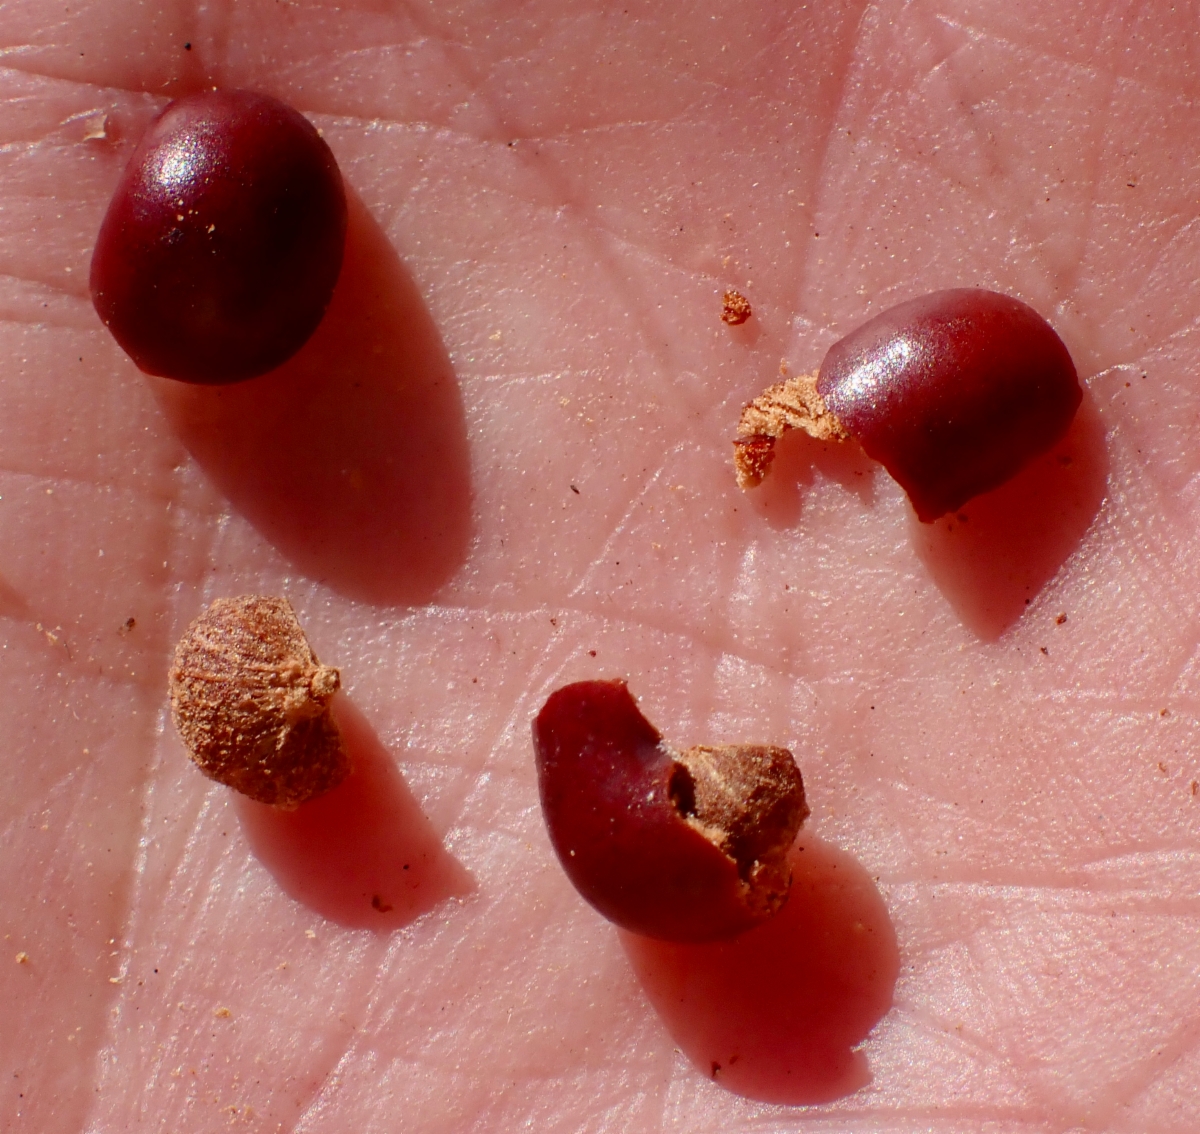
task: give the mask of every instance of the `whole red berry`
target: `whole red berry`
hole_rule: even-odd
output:
[[[533,733],[543,814],[558,858],[580,894],[610,921],[641,934],[679,942],[728,938],[768,919],[785,904],[792,876],[786,855],[808,811],[800,774],[786,749],[753,745],[705,746],[679,751],[670,748],[639,710],[623,681],[589,681],[568,685],[552,694],[534,722]]]
[[[957,509],[972,497],[1002,485],[1034,456],[1048,449],[1065,434],[1083,397],[1074,365],[1065,345],[1046,321],[1029,306],[1008,296],[980,289],[957,289],[934,293],[888,309],[831,346],[823,361],[815,387],[829,412],[906,490],[920,520],[928,522]]]
[[[341,268],[347,216],[344,188],[334,157],[313,126],[295,110],[272,97],[249,91],[208,91],[170,103],[145,132],[117,186],[97,238],[89,277],[93,302],[104,323],[142,371],[201,384],[234,382],[272,370],[296,352],[316,329],[328,305]]]

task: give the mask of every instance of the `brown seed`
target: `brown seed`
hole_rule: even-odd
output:
[[[721,319],[728,325],[739,325],[747,321],[753,312],[748,300],[740,293],[734,290],[724,292]]]
[[[204,774],[258,801],[289,809],[334,787],[349,773],[349,760],[328,704],[341,683],[338,669],[319,664],[287,599],[250,595],[217,600],[190,625],[177,645],[169,679],[172,717],[192,759]]]

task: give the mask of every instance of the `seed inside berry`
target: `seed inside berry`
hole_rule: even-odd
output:
[[[102,320],[138,366],[147,373],[199,383],[225,383],[248,378],[275,368],[297,351],[317,327],[329,303],[342,264],[347,214],[344,188],[333,154],[312,125],[291,107],[259,92],[207,91],[169,104],[141,138],[116,188],[97,239],[89,277],[93,302]]]
[[[788,750],[769,746],[734,745],[673,750],[642,715],[623,681],[590,681],[569,685],[553,693],[533,723],[534,743],[543,812],[555,851],[579,893],[610,921],[641,934],[679,942],[729,938],[773,916],[785,904],[792,874],[785,858],[808,811],[801,776]]]
[[[743,488],[759,482],[769,466],[774,438],[790,428],[801,428],[823,439],[852,436],[906,489],[919,519],[927,523],[1007,481],[1034,457],[1050,448],[1065,434],[1083,397],[1075,367],[1061,338],[1030,306],[1010,297],[978,289],[956,289],[933,294],[890,308],[830,347],[817,376],[799,376],[773,387],[744,410],[734,456]]]

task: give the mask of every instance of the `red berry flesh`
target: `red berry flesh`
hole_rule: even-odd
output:
[[[91,264],[90,287],[95,308],[116,339],[144,372],[191,382],[217,384],[237,381],[270,371],[294,354],[313,333],[326,310],[341,268],[347,221],[345,192],[335,158],[314,127],[294,109],[267,95],[239,90],[205,92],[170,103],[143,135],[115,191],[99,233]]]
[[[1007,481],[1032,458],[1048,449],[1065,434],[1083,397],[1074,365],[1064,344],[1048,323],[1029,306],[1008,296],[977,289],[954,289],[931,294],[886,310],[832,346],[821,365],[816,390],[840,423],[906,490],[920,520],[927,523]]]
[[[543,812],[554,849],[577,891],[607,919],[633,932],[665,940],[699,941],[729,938],[769,919],[785,904],[792,877],[786,856],[808,811],[801,776],[788,750],[766,746],[736,745],[673,750],[641,713],[623,681],[581,681],[553,692],[534,722],[533,735]]]

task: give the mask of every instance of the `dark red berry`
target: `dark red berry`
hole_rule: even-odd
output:
[[[534,722],[533,735],[543,812],[554,848],[568,876],[582,896],[609,920],[640,934],[669,940],[694,941],[728,938],[772,917],[785,903],[792,875],[786,856],[807,813],[801,776],[787,749],[742,744],[673,751],[641,713],[623,681],[589,681],[568,685],[552,694]]]
[[[1008,480],[1028,461],[1057,442],[1069,427],[1082,398],[1074,364],[1059,336],[1030,306],[1010,297],[979,289],[955,289],[932,294],[890,308],[831,346],[821,366],[816,387],[827,408],[873,459],[880,461],[907,492],[920,520],[929,522]]]
[[[171,102],[143,135],[114,193],[97,239],[90,274],[91,297],[101,318],[139,367],[148,373],[200,383],[228,383],[261,374],[281,364],[301,347],[320,323],[341,269],[348,212],[342,180],[333,155],[312,125],[296,111],[270,96],[248,91],[209,91]]]

